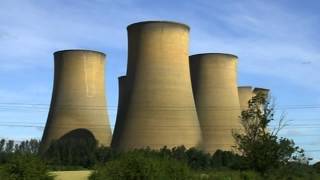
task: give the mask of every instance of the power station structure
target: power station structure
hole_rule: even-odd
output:
[[[240,106],[241,111],[248,109],[249,101],[255,96],[259,94],[260,94],[266,99],[268,98],[270,90],[265,88],[257,88],[259,87],[254,88],[251,86],[241,86],[239,87],[238,88],[238,92],[239,96]]]
[[[48,149],[52,140],[57,140],[69,137],[91,135],[97,140],[99,144],[109,146],[111,139],[111,130],[108,117],[107,115],[105,91],[104,76],[105,54],[96,51],[86,50],[66,50],[62,51],[54,52],[54,82],[51,103],[48,117],[41,143],[40,151],[43,152]]]
[[[153,149],[159,149],[165,146],[169,148],[182,145],[186,147],[199,147],[202,141],[200,125],[197,116],[191,85],[188,57],[189,53],[189,26],[180,23],[164,21],[149,21],[132,24],[127,27],[128,33],[128,62],[125,89],[126,104],[121,108],[123,113],[117,121],[115,129],[121,127],[119,131],[115,131],[114,137],[117,137],[112,141],[113,148],[121,150],[129,150],[137,148],[144,148],[149,147]]]
[[[113,147],[118,147],[119,145],[119,137],[125,123],[124,120],[126,119],[124,118],[126,103],[126,81],[127,77],[125,76],[120,76],[118,79],[118,83],[119,87],[118,92],[118,104],[116,120],[115,127],[113,131],[113,135],[111,143],[112,148]]]
[[[241,111],[243,111],[247,109],[248,109],[248,104],[250,100],[251,100],[254,95],[252,86],[240,86],[239,88],[238,86],[238,91],[240,106]]]
[[[254,96],[258,95],[259,93],[263,96],[265,97],[263,98],[267,98],[269,96],[270,90],[265,88],[264,88],[257,87],[253,89],[253,92]]]
[[[240,120],[239,118],[240,114],[238,93],[237,86],[237,56],[229,54],[215,53],[208,53],[206,54],[199,54],[190,56],[190,63],[192,86],[199,120],[201,127],[203,138],[203,150],[206,152],[213,153],[219,149],[228,151],[231,150],[233,145],[235,145],[233,136],[232,135],[232,130],[236,129],[240,129]]]
[[[101,145],[110,146],[118,150],[125,151],[140,148],[160,149],[165,146],[169,148],[183,145],[187,148],[194,147],[200,148],[209,153],[213,153],[218,149],[230,151],[235,144],[232,132],[237,130],[241,132],[240,116],[242,111],[248,109],[248,101],[259,92],[267,96],[270,90],[262,88],[253,88],[249,86],[237,87],[237,56],[223,53],[208,53],[189,56],[189,26],[180,23],[167,21],[147,21],[132,24],[127,27],[128,37],[128,59],[126,75],[118,78],[119,88],[118,108],[115,126],[112,136],[107,111],[107,106],[105,94],[104,76],[105,54],[96,51],[86,50],[67,50],[54,52],[54,83],[51,103],[49,113],[40,148],[40,152],[45,152],[49,147],[52,141],[71,137],[80,139],[93,136]]]

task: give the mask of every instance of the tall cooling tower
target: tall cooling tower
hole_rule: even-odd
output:
[[[125,97],[126,95],[126,76],[120,76],[118,79],[119,88],[118,95],[119,93],[118,102],[118,107],[116,121],[115,127],[113,133],[111,144],[112,147],[117,147],[119,144],[119,137],[120,133],[123,128],[124,122],[124,117],[126,101],[127,98]]]
[[[128,26],[128,63],[126,87],[127,88],[127,101],[123,118],[125,122],[122,129],[116,137],[119,137],[118,144],[115,148],[122,150],[126,150],[149,147],[153,149],[158,149],[164,146],[171,147],[182,145],[189,147],[199,146],[201,143],[201,133],[194,102],[191,85],[189,65],[188,61],[189,27],[183,24],[173,22],[161,21],[148,21],[132,24]]]
[[[232,135],[232,129],[240,129],[240,109],[237,86],[237,57],[229,54],[215,53],[209,53],[207,54],[201,54],[190,56],[190,64],[192,84],[198,116],[202,130],[204,151],[212,153],[219,149],[224,150],[232,150],[232,146],[234,145],[234,139]]]
[[[260,93],[266,98],[268,98],[269,94],[270,89],[269,91],[269,89],[261,88],[254,88],[253,93],[255,97],[258,93]]]
[[[57,140],[63,137],[70,136],[77,136],[83,134],[90,134],[100,143],[98,144],[109,146],[111,139],[111,131],[107,114],[105,93],[104,76],[104,72],[105,54],[99,52],[87,50],[67,50],[63,51],[54,52],[54,82],[53,91],[50,109],[46,125],[42,139],[41,150],[43,152],[48,148],[52,140]]]
[[[253,93],[254,97],[255,96],[259,95],[257,94],[262,95],[263,98],[264,96],[264,99],[268,100],[269,96],[269,91],[270,91],[269,89],[261,88],[254,88]],[[261,110],[263,110],[265,106],[262,104],[261,106]]]
[[[253,90],[251,86],[240,86],[239,88],[238,86],[238,91],[240,106],[241,111],[246,110],[248,108],[248,104],[250,100],[251,100],[254,95]]]

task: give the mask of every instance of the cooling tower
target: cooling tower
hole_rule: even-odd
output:
[[[67,134],[72,136],[73,132],[77,133],[81,132],[85,133],[90,132],[101,145],[109,146],[111,139],[111,131],[107,114],[104,81],[104,71],[105,55],[99,52],[87,50],[67,50],[63,51],[54,52],[54,80],[53,91],[50,109],[46,125],[42,139],[41,150],[43,152],[48,148],[52,140],[57,140]]]
[[[237,86],[237,57],[229,54],[215,53],[209,53],[207,54],[201,54],[190,56],[190,65],[193,91],[199,119],[202,131],[203,139],[203,147],[205,152],[214,153],[217,149],[226,150],[232,150],[232,146],[234,145],[234,139],[232,135],[232,129],[240,129],[240,109]]]
[[[255,97],[258,93],[260,93],[266,98],[268,98],[269,94],[270,89],[269,91],[269,89],[261,88],[254,88],[253,93]]]
[[[250,100],[251,100],[254,95],[253,90],[251,86],[240,86],[239,88],[238,86],[238,91],[240,106],[241,111],[246,110],[248,108],[248,104]]]
[[[124,96],[126,96],[126,76],[120,76],[118,79],[119,88],[118,95],[119,93],[118,101],[118,105],[116,121],[115,128],[114,128],[112,140],[111,145],[113,147],[117,147],[119,144],[119,136],[124,124],[124,119],[123,114],[124,116],[125,109],[124,109],[126,104],[125,100],[128,99]]]
[[[126,87],[127,89],[127,101],[123,118],[120,122],[125,121],[122,129],[116,137],[119,136],[118,145],[113,148],[122,150],[126,150],[149,147],[153,149],[158,149],[164,146],[171,147],[183,145],[187,147],[199,146],[201,143],[201,133],[194,102],[191,86],[189,65],[188,61],[189,27],[183,24],[173,22],[159,21],[150,21],[132,24],[128,26],[128,63]]]
[[[262,96],[262,98],[263,96],[265,100],[268,100],[269,96],[269,89],[261,88],[254,88],[253,93],[254,96],[258,96],[256,95],[261,94]],[[265,106],[263,105],[265,104],[261,104],[261,110],[263,110]]]

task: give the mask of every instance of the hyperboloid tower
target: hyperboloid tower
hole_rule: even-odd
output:
[[[41,144],[41,152],[44,152],[49,146],[52,141],[70,137],[79,138],[85,138],[85,136],[91,136],[95,138],[99,144],[109,146],[111,139],[111,131],[107,113],[105,91],[104,76],[105,54],[99,52],[88,50],[66,50],[62,51],[54,52],[54,81],[52,97],[49,113]]]
[[[149,147],[153,149],[159,149],[165,146],[170,147],[183,145],[187,147],[198,147],[201,143],[201,133],[194,102],[191,85],[188,57],[189,51],[189,26],[180,23],[164,21],[149,21],[132,24],[127,27],[128,33],[128,62],[126,84],[126,103],[123,114],[118,121],[125,122],[120,129],[114,136],[117,142],[113,142],[115,149],[126,150]]]
[[[240,109],[237,85],[237,57],[231,54],[215,53],[207,53],[205,54],[199,54],[190,56],[190,64],[192,84],[198,116],[203,136],[203,147],[205,152],[214,153],[217,149],[226,150],[232,150],[232,146],[234,145],[234,139],[231,131],[240,129]]]

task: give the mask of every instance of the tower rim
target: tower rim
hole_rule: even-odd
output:
[[[241,85],[243,86],[238,86],[238,88],[242,89],[251,88],[253,91],[253,86],[247,85]]]
[[[190,27],[187,25],[186,24],[174,21],[162,20],[152,20],[148,21],[143,21],[130,24],[127,26],[127,30],[136,26],[142,25],[155,23],[170,24],[178,25],[185,28],[189,31],[190,31]]]
[[[106,57],[106,54],[102,52],[94,50],[86,49],[67,49],[65,50],[60,50],[53,53],[55,55],[56,55],[68,52],[83,52],[96,53],[101,55],[105,57]]]
[[[127,78],[127,75],[121,75],[123,76],[119,76],[118,79],[123,79]]]
[[[218,53],[202,53],[194,54],[189,56],[190,58],[193,57],[200,56],[213,55],[217,55],[230,56],[235,58],[238,59],[238,56],[235,55],[230,53],[216,52]]]
[[[258,87],[255,87],[253,90],[254,92],[259,91],[264,91],[269,92],[270,90],[270,89]]]

